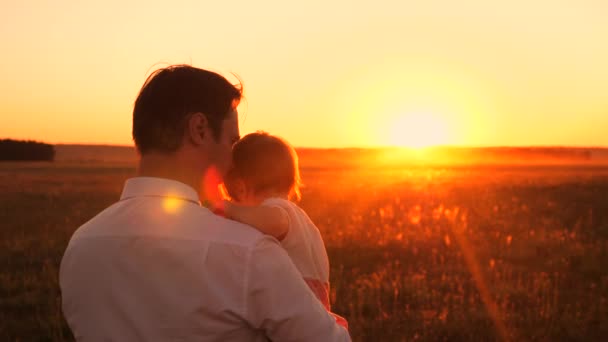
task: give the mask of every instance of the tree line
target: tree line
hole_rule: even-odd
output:
[[[0,161],[53,161],[55,156],[55,149],[53,145],[30,140],[26,141],[7,139],[0,139]]]

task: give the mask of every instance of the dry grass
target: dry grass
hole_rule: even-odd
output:
[[[599,340],[608,334],[608,198],[608,169],[596,167],[562,167],[548,168],[438,168],[384,169],[367,167],[357,169],[305,168],[302,175],[306,184],[301,205],[318,225],[326,241],[332,267],[332,297],[334,310],[349,320],[353,338],[360,341],[453,340]],[[0,340],[70,340],[71,336],[61,315],[57,275],[59,262],[71,233],[80,225],[118,198],[124,180],[135,173],[132,166],[58,163],[0,164],[0,264]]]

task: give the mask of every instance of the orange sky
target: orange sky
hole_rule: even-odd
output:
[[[132,103],[147,74],[164,63],[188,63],[227,74],[234,72],[244,80],[247,100],[240,106],[242,134],[260,129],[283,136],[297,146],[327,147],[397,145],[420,146],[439,144],[483,146],[494,145],[580,145],[608,146],[608,48],[608,2],[601,0],[561,1],[552,0],[518,1],[340,1],[312,0],[295,4],[277,0],[216,2],[188,1],[108,1],[101,2],[51,1],[4,2],[0,6],[0,43],[2,47],[0,74],[0,137],[37,139],[53,143],[84,143],[131,144],[130,127]]]

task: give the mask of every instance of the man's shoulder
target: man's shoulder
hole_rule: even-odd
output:
[[[128,238],[133,237],[166,239],[171,240],[198,241],[202,243],[219,243],[246,246],[253,246],[259,242],[265,235],[252,227],[214,214],[204,207],[194,206],[183,207],[179,212],[172,213],[160,212],[151,208],[144,210],[125,211],[122,204],[118,203],[107,208],[77,229],[73,236],[73,240],[83,237],[92,238]]]
[[[251,226],[213,214],[205,215],[201,213],[201,219],[198,223],[197,221],[191,223],[196,230],[196,236],[201,239],[219,243],[233,244],[245,246],[253,246],[266,236],[265,235]]]

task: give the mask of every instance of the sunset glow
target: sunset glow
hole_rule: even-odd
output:
[[[103,2],[9,2],[0,7],[0,41],[3,47],[0,92],[0,138],[34,139],[52,143],[86,143],[131,145],[131,113],[134,99],[144,80],[153,70],[170,64],[185,63],[216,71],[236,82],[233,72],[243,80],[246,98],[240,105],[242,135],[261,129],[283,137],[298,147],[426,146],[440,144],[478,146],[564,145],[569,146],[608,146],[608,136],[601,127],[608,127],[608,98],[604,89],[608,74],[608,40],[607,1],[554,2],[549,0],[496,2],[470,0],[463,2],[428,1],[422,2],[390,1],[380,6],[372,1],[352,2],[311,0],[299,7],[283,1],[211,3],[189,0],[168,8],[162,1],[138,2],[107,1]]]
[[[420,148],[441,145],[445,145],[450,143],[448,129],[447,125],[438,118],[432,115],[423,113],[414,113],[410,114],[406,114],[397,118],[390,128],[388,137],[390,145],[416,148]]]

